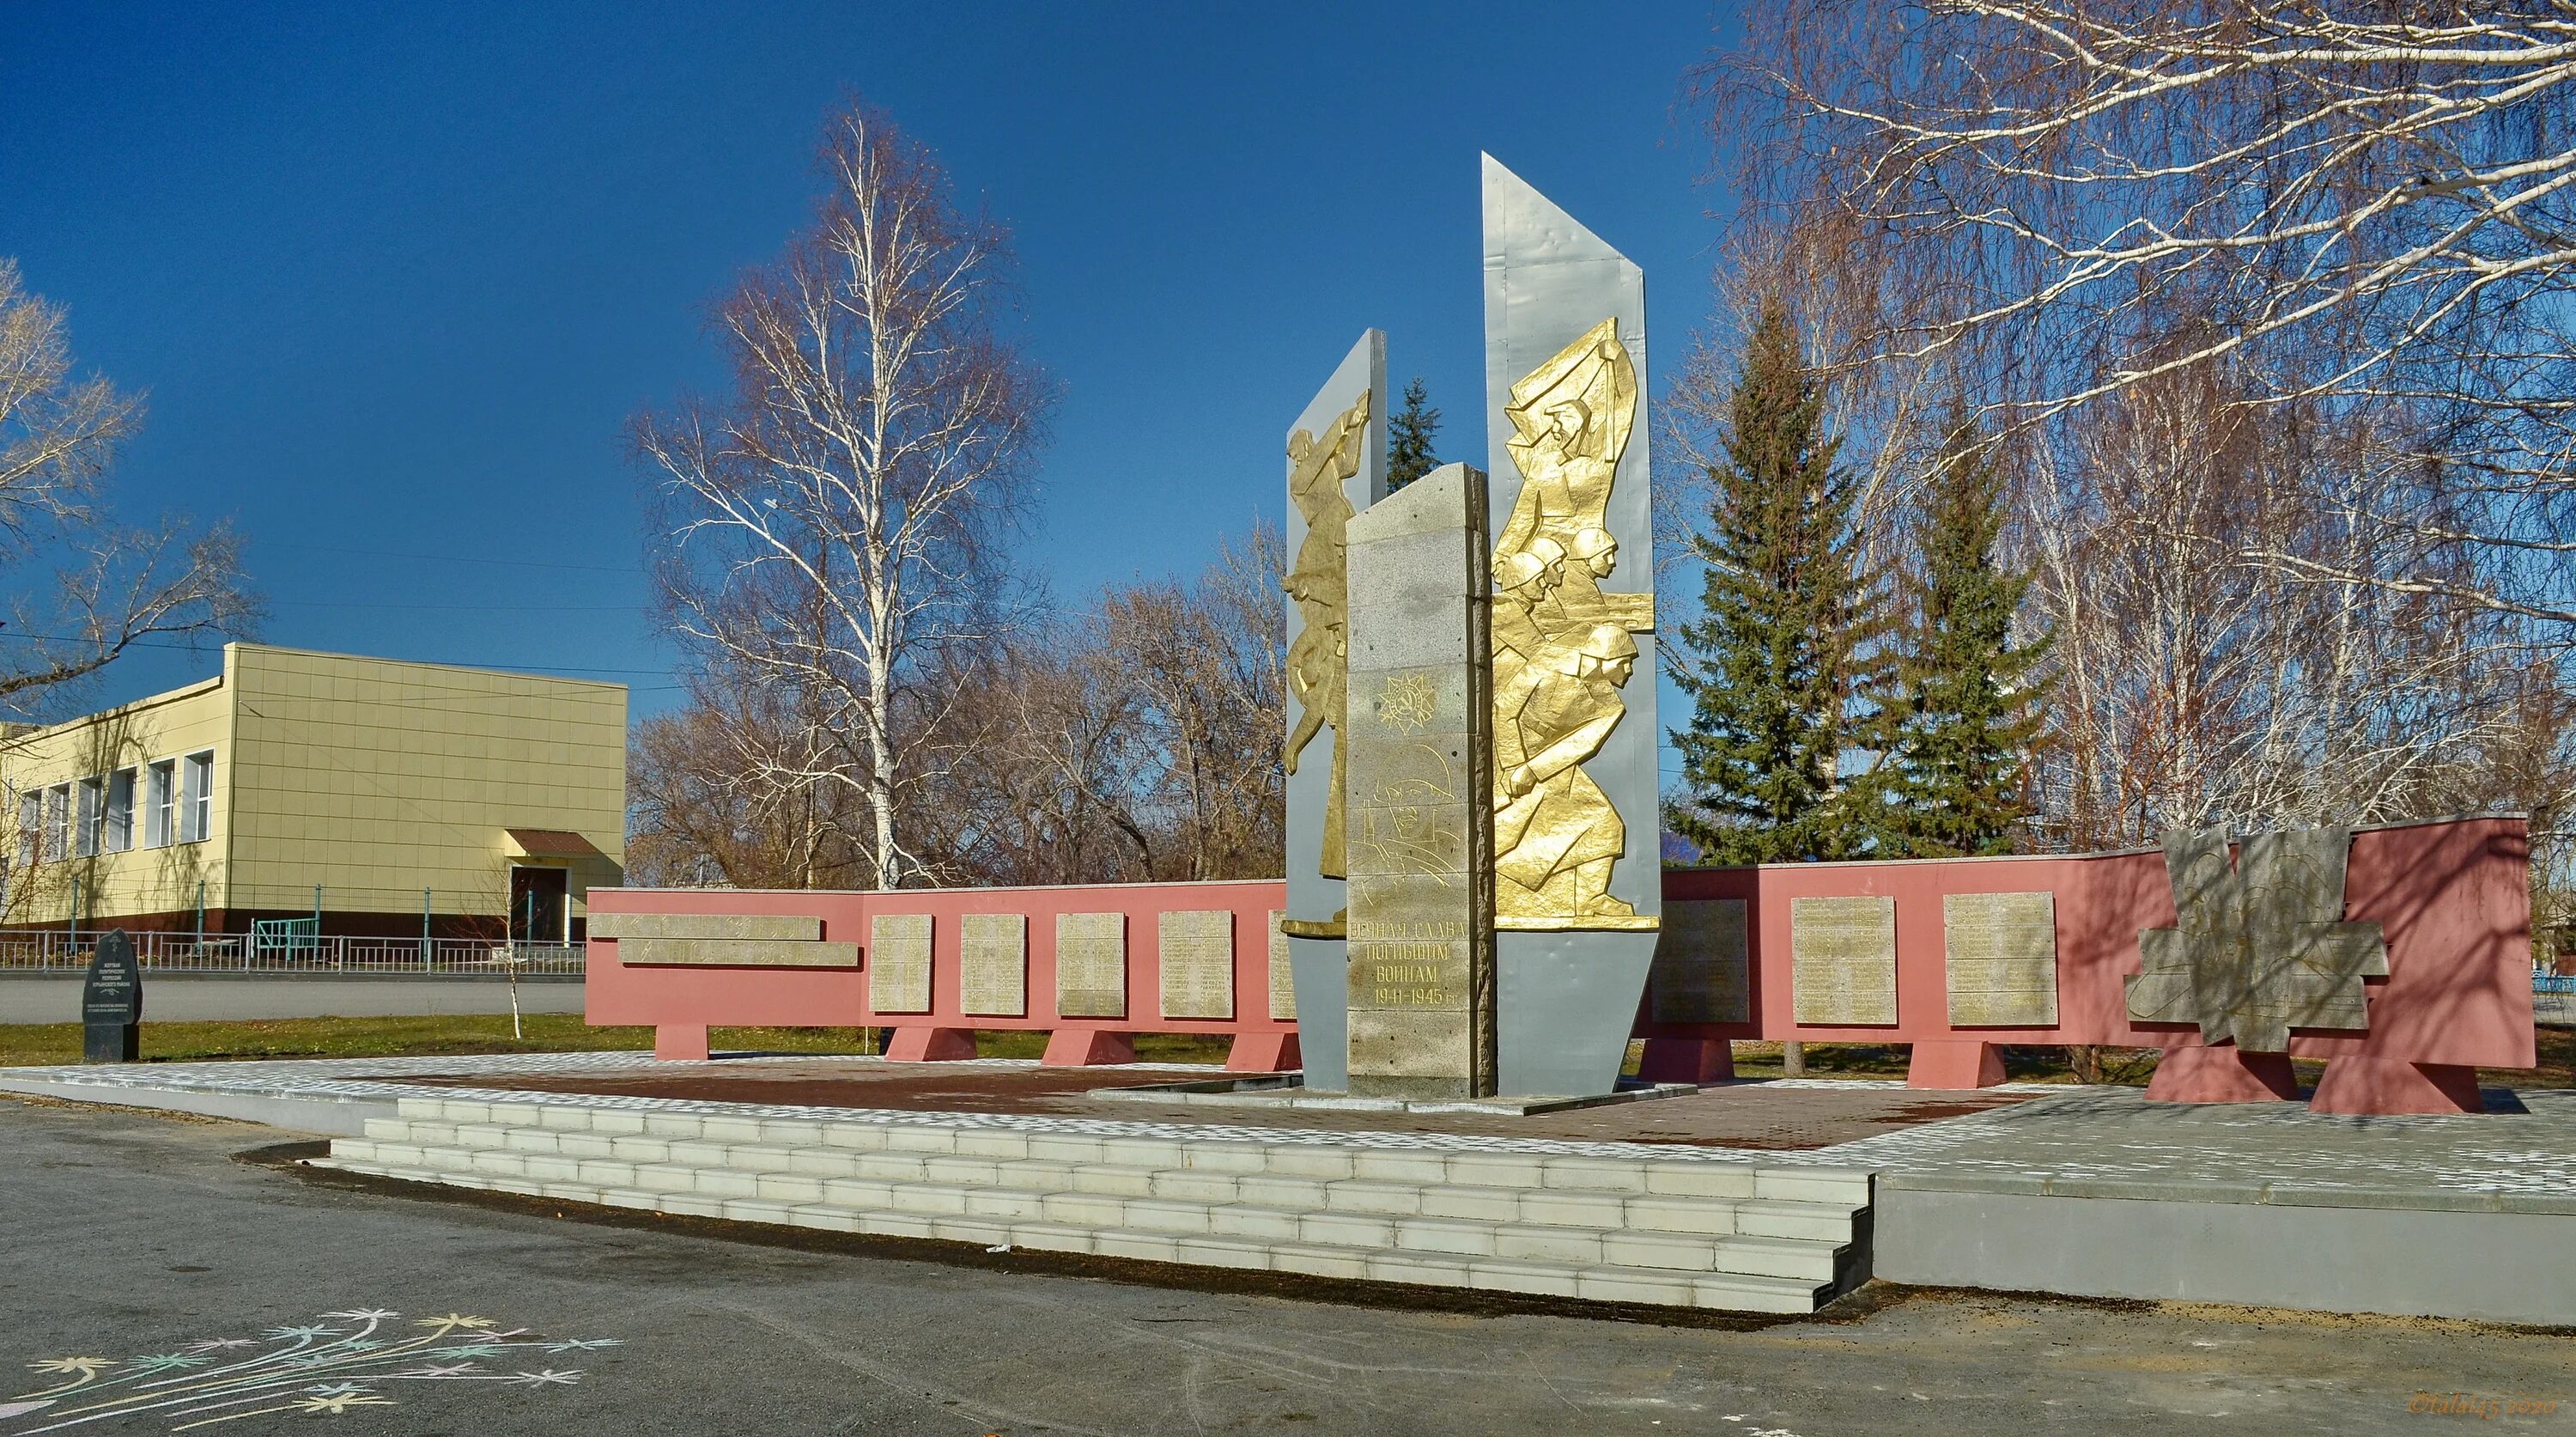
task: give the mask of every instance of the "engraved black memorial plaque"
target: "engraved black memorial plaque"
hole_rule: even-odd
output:
[[[139,1060],[139,1021],[142,1009],[142,978],[130,936],[120,929],[103,935],[97,946],[83,987],[84,1062],[130,1062]]]

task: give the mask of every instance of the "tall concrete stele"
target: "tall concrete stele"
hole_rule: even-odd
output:
[[[1284,915],[1307,1085],[1326,1092],[1344,1090],[1346,951],[1344,939],[1347,864],[1342,789],[1346,765],[1346,523],[1387,492],[1385,335],[1373,328],[1362,335],[1287,433],[1287,767],[1287,907]]]
[[[1289,909],[1286,915],[1308,1087],[1402,1096],[1587,1095],[1612,1091],[1651,963],[1661,911],[1653,673],[1637,674],[1654,619],[1642,272],[1489,156],[1483,171],[1490,478],[1458,465],[1425,479],[1383,516],[1383,338],[1371,331],[1301,417],[1290,439]]]

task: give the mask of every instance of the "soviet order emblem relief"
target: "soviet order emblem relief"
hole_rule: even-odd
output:
[[[1599,584],[1617,568],[1618,546],[1606,527],[1606,509],[1635,418],[1638,394],[1634,363],[1618,336],[1616,320],[1608,318],[1514,385],[1505,411],[1516,432],[1506,445],[1524,481],[1493,555],[1492,669],[1497,926],[1520,929],[1653,929],[1657,922],[1609,892],[1613,870],[1626,849],[1626,824],[1609,796],[1583,770],[1627,712],[1621,690],[1634,676],[1639,649],[1631,634],[1654,629],[1652,594],[1604,593]]]

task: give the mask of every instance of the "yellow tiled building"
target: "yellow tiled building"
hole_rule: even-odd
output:
[[[420,935],[425,913],[434,936],[572,942],[581,936],[588,889],[622,881],[627,689],[614,684],[228,643],[221,676],[67,723],[11,730],[0,742],[1,820],[13,824],[3,927],[107,927],[242,934],[254,919],[320,916],[322,933]]]

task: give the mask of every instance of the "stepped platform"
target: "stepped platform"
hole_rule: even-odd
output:
[[[2489,1090],[2486,1114],[2347,1118],[2284,1104],[2148,1104],[2137,1089],[2038,1087],[1946,1095],[1857,1080],[1749,1081],[1646,1102],[1511,1117],[1276,1108],[1247,1113],[1101,1097],[1100,1090],[1210,1074],[1183,1064],[1061,1071],[1002,1061],[924,1065],[797,1057],[654,1064],[638,1053],[184,1064],[5,1070],[0,1089],[242,1117],[340,1138],[322,1165],[388,1179],[729,1220],[1136,1260],[1599,1301],[1777,1314],[1811,1313],[1861,1281],[2576,1325],[2576,1090]]]

